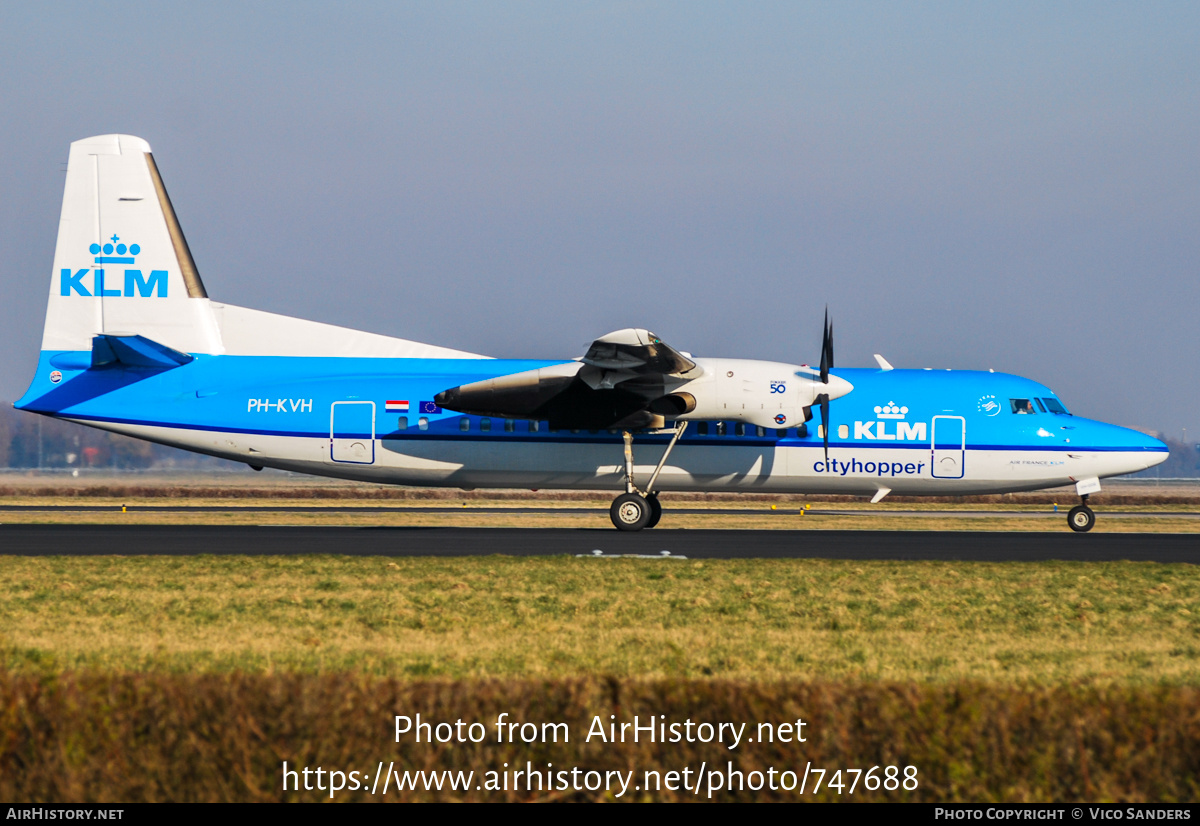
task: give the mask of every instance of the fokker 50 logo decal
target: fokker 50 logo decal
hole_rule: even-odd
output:
[[[102,247],[99,243],[90,244],[89,251],[94,257],[94,266],[82,268],[73,272],[70,268],[60,269],[60,296],[65,297],[76,295],[88,297],[167,297],[168,283],[167,270],[152,270],[146,277],[140,269],[125,268],[122,289],[106,288],[105,279],[106,272],[104,265],[119,264],[132,265],[141,251],[140,244],[125,245],[115,233]],[[91,276],[90,290],[84,279],[90,272]]]

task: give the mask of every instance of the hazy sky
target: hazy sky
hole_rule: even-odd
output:
[[[123,131],[149,140],[209,293],[218,300],[499,356],[574,357],[595,337],[623,326],[645,326],[696,355],[816,361],[825,304],[835,318],[838,364],[865,367],[879,351],[898,367],[992,368],[1045,381],[1077,414],[1200,438],[1195,364],[1200,342],[1200,3],[584,3],[554,3],[0,3],[0,279],[5,297],[0,314],[0,399],[19,397],[32,373],[38,351],[69,142],[90,135]]]

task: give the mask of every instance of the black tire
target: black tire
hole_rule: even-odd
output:
[[[619,496],[614,500],[610,508],[610,518],[617,529],[625,531],[637,531],[646,527],[651,517],[651,509],[646,500],[641,495],[634,493],[628,493]]]
[[[1069,527],[1076,532],[1086,532],[1091,530],[1095,523],[1095,514],[1091,509],[1084,505],[1079,505],[1069,510],[1067,519]]]
[[[650,516],[645,528],[654,528],[660,521],[663,513],[662,506],[656,494],[652,494],[645,499],[650,509]]]

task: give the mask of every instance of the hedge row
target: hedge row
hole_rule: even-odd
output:
[[[282,766],[353,770],[372,776],[381,760],[398,771],[474,770],[477,784],[485,771],[522,768],[635,772],[636,785],[648,770],[735,769],[753,786],[752,772],[854,769],[917,766],[918,789],[868,792],[861,782],[851,798],[848,772],[840,799],[937,801],[1195,801],[1200,798],[1200,690],[1184,687],[1017,687],[992,685],[843,684],[606,680],[412,682],[355,675],[249,674],[182,675],[77,673],[48,676],[0,674],[0,800],[32,802],[241,801],[318,800],[326,793],[283,790]],[[755,737],[758,723],[792,723],[803,718],[806,742],[676,743],[584,741],[596,715],[602,723],[641,720],[749,723],[743,737]],[[380,794],[343,791],[337,800],[604,800],[614,796],[603,790],[528,790],[510,780],[508,790],[426,791]],[[410,734],[395,742],[394,716],[419,714],[424,722],[481,722],[484,742],[416,744]],[[567,723],[569,743],[497,743],[495,721],[503,711],[515,723]],[[805,796],[788,790],[720,791],[715,800],[839,799],[827,786],[813,796],[811,772]],[[620,799],[706,799],[707,783],[696,797],[689,791],[629,792]]]

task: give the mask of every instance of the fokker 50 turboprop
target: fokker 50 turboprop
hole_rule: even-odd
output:
[[[626,329],[601,337],[579,359],[504,360],[223,304],[208,298],[147,142],[129,135],[105,135],[77,141],[71,147],[40,359],[32,385],[15,407],[250,465],[372,482],[422,486],[619,490],[610,512],[616,528],[634,531],[658,523],[661,491],[738,491],[858,494],[878,501],[889,493],[945,495],[1027,491],[1074,484],[1083,501],[1067,515],[1071,529],[1086,532],[1095,522],[1086,497],[1100,489],[1100,478],[1140,471],[1167,458],[1167,446],[1139,432],[1070,415],[1051,389],[1028,379],[994,372],[897,370],[878,356],[879,369],[834,369],[832,332],[827,320],[819,370],[792,363],[695,357],[675,349],[645,329]],[[813,407],[820,409],[821,425],[809,428]]]

